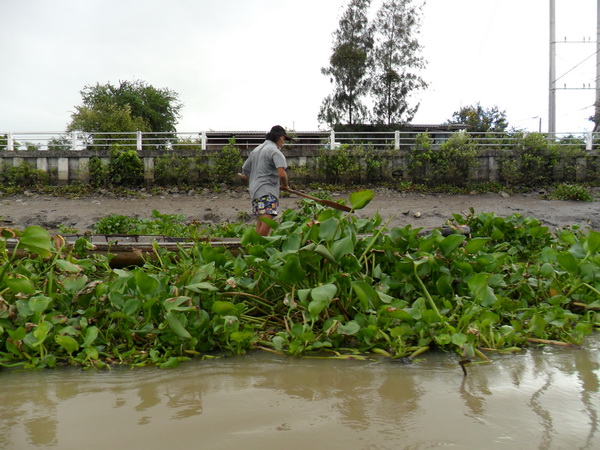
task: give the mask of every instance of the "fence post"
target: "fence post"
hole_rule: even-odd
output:
[[[399,150],[400,148],[400,132],[401,131],[397,130],[395,132],[395,150]]]
[[[587,133],[586,144],[586,150],[588,151],[592,151],[593,149],[593,132],[591,131]]]
[[[332,130],[330,136],[330,150],[333,150],[335,147],[335,132],[336,131]]]
[[[137,151],[141,151],[142,149],[142,133],[141,131],[137,131],[136,148]]]
[[[71,149],[72,151],[76,150],[77,142],[77,133],[76,131],[72,131],[71,134]]]
[[[205,131],[202,131],[201,134],[201,148],[202,150],[206,150],[207,148],[207,135]]]
[[[13,151],[14,149],[14,143],[12,135],[12,132],[8,132],[7,135],[7,151]]]

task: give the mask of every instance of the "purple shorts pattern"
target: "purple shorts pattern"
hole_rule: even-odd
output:
[[[264,215],[277,215],[278,199],[271,195],[266,195],[256,199],[252,199],[252,210],[253,214],[257,216]]]

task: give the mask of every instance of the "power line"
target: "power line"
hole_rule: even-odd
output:
[[[554,80],[554,82],[556,82],[571,72],[584,63],[591,58],[597,55],[598,53],[598,51],[596,51],[594,52],[579,63],[574,66],[562,75]]]

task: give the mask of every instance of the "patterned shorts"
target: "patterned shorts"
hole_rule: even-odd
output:
[[[270,195],[266,195],[256,199],[252,199],[252,210],[253,214],[257,216],[264,215],[277,215],[278,199],[274,196]]]

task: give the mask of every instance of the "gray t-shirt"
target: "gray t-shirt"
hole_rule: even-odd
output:
[[[254,149],[249,155],[242,167],[242,173],[249,177],[249,191],[251,199],[257,199],[266,195],[271,195],[279,199],[280,184],[278,168],[287,168],[286,158],[273,141],[267,140],[265,142]]]

